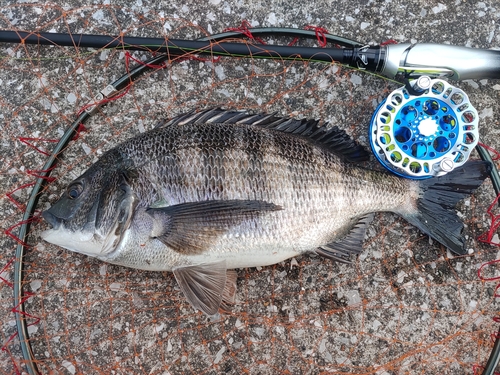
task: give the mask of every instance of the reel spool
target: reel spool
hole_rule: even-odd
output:
[[[381,164],[390,171],[402,177],[420,179],[443,175],[464,164],[478,142],[478,114],[465,92],[443,80],[422,76],[410,83],[410,87],[402,87],[392,92],[385,101],[380,104],[372,118],[370,126],[370,144],[375,155]]]

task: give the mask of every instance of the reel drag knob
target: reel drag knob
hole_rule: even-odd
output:
[[[394,91],[380,104],[371,120],[369,137],[372,149],[379,162],[386,168],[399,176],[416,179],[420,179],[443,175],[466,162],[479,139],[478,128],[478,114],[464,91],[442,80],[423,76],[410,83],[410,88],[402,87]]]

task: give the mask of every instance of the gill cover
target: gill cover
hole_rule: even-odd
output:
[[[119,204],[118,207],[116,219],[114,222],[114,227],[106,233],[101,233],[105,236],[102,248],[101,255],[107,255],[115,250],[123,239],[127,230],[130,226],[138,201],[129,185],[125,183],[119,186],[123,193],[123,198]]]

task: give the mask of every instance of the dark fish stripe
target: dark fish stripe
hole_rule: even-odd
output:
[[[225,152],[219,149],[204,149],[201,156],[202,160],[203,168],[204,183],[205,197],[208,199],[222,199],[224,191],[223,178],[224,173],[223,170],[223,156]]]
[[[318,166],[324,162],[323,158],[328,151],[322,151],[316,147],[306,139],[300,140],[295,139],[301,136],[292,136],[276,131],[272,131],[275,149],[278,155],[284,160],[288,173],[289,183],[296,194],[307,197],[310,193],[312,184],[316,183],[314,181],[321,177],[314,171]]]
[[[164,191],[164,194],[171,194],[171,197],[174,197],[178,200],[184,195],[184,191],[186,190],[188,185],[186,173],[183,172],[183,165],[185,165],[186,161],[182,160],[178,153],[178,149],[173,149],[169,154],[168,160],[166,160],[167,165],[167,173],[164,173],[164,176],[159,176],[169,180],[163,184],[163,188],[171,190],[169,191]],[[169,197],[163,197],[166,199],[171,198]]]
[[[224,159],[229,159],[229,155],[238,147],[239,139],[237,126],[229,127],[218,124],[205,124],[198,126],[200,137],[199,149],[201,153],[202,167],[202,171],[204,179],[203,186],[203,194],[206,199],[223,199],[225,190],[224,184],[226,181],[226,171],[230,166],[224,164]]]
[[[281,133],[278,131],[271,131],[273,135],[275,149],[276,149],[279,156],[284,158],[284,159],[296,162],[310,163],[314,163],[317,161],[317,157],[314,151],[314,146],[305,139],[296,139],[298,136]]]
[[[252,192],[255,199],[260,199],[259,193],[265,192],[267,185],[268,187],[267,175],[262,164],[265,157],[266,150],[268,147],[269,142],[266,138],[264,133],[250,126],[247,125],[240,128],[242,131],[242,135],[245,146],[244,151],[247,158],[248,168],[245,175],[255,188]]]

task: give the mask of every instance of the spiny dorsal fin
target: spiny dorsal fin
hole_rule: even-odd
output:
[[[326,123],[322,125],[316,120],[285,118],[274,118],[273,123],[271,117],[268,122],[262,122],[259,126],[270,129],[297,135],[311,140],[327,149],[327,150],[340,156],[351,162],[358,162],[367,161],[370,155],[362,146],[358,144],[343,130],[335,126],[328,128]]]
[[[164,127],[168,126],[183,125],[189,123],[198,124],[209,123],[232,124],[241,124],[258,126],[268,129],[296,135],[308,139],[351,162],[360,162],[368,160],[370,155],[362,146],[358,144],[343,130],[335,126],[328,128],[326,124],[320,125],[318,120],[298,119],[286,117],[279,117],[275,113],[271,114],[264,113],[252,114],[246,112],[226,110],[219,108],[212,108],[196,113],[192,111],[186,114],[178,116],[159,126]]]

